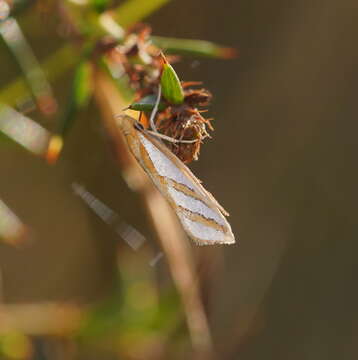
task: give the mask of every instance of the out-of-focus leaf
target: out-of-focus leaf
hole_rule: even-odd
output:
[[[0,241],[2,241],[11,244],[17,244],[21,243],[24,239],[27,230],[25,226],[13,211],[0,199]]]
[[[27,83],[33,95],[36,100],[41,111],[46,114],[52,114],[57,108],[56,102],[53,96],[51,87],[44,73],[22,31],[16,20],[11,17],[0,23],[0,35],[11,52],[17,64],[25,76]]]
[[[11,1],[11,15],[14,16],[18,16],[25,12],[32,6],[33,6],[34,1],[30,0],[17,0],[15,1]]]
[[[0,103],[0,131],[14,141],[22,146],[27,150],[39,156],[46,156],[48,147],[51,137],[51,133],[30,118],[20,113],[8,106]]]
[[[20,333],[16,332],[11,332],[0,337],[0,352],[3,356],[1,357],[7,359],[18,360],[25,359],[30,357],[33,350],[31,342],[28,337]]]
[[[121,279],[117,277],[113,291],[110,297],[93,306],[84,318],[77,334],[78,339],[90,341],[94,338],[96,339],[105,335],[108,335],[118,329],[121,325],[121,313],[123,304],[123,300],[121,283]]]
[[[90,3],[93,8],[99,13],[103,12],[104,11],[111,5],[112,1],[113,0],[90,0]]]
[[[127,27],[139,21],[148,16],[152,13],[157,10],[168,2],[170,0],[127,0],[116,9],[113,15],[115,20],[123,27]]]
[[[58,50],[45,61],[42,66],[50,82],[56,79],[78,62],[78,50],[74,49],[71,45],[67,45]],[[29,92],[25,82],[22,78],[17,78],[19,79],[14,80],[11,84],[0,90],[0,101],[12,106],[16,105],[19,100],[27,96]]]
[[[0,146],[3,145],[10,145],[17,144],[7,136],[0,131]]]
[[[2,21],[6,19],[9,16],[10,12],[10,8],[9,4],[5,1],[4,0],[0,0],[0,21]]]
[[[124,70],[121,64],[113,63],[109,62],[106,58],[102,58],[99,63],[101,67],[110,77],[114,82],[123,99],[124,99],[126,103],[132,103],[134,96],[134,90],[131,88],[128,77]]]
[[[176,73],[171,65],[167,61],[162,54],[163,68],[161,78],[162,93],[164,98],[168,101],[173,104],[179,104],[183,103],[184,99],[184,93],[179,79]]]
[[[74,78],[73,93],[73,97],[76,103],[79,107],[83,107],[87,105],[91,96],[93,88],[92,87],[92,65],[88,62],[83,62],[77,67]]]
[[[150,95],[141,99],[136,102],[132,103],[129,107],[131,110],[142,111],[152,111],[156,102],[157,98],[155,95]],[[166,105],[162,102],[160,102],[158,108],[161,111],[165,109]]]
[[[83,342],[100,342],[104,340],[107,343],[109,339],[116,339],[125,337],[130,334],[139,342],[143,341],[152,335],[169,334],[174,332],[182,322],[183,317],[182,312],[178,310],[180,303],[179,295],[174,291],[170,289],[168,293],[163,293],[157,302],[156,297],[155,290],[153,286],[152,272],[148,271],[145,266],[137,268],[134,273],[126,267],[129,265],[124,261],[121,265],[121,279],[117,279],[117,284],[111,297],[94,306],[87,314],[77,334],[77,338]],[[143,275],[142,271],[146,271],[149,276]],[[145,298],[139,295],[145,293]],[[123,342],[120,346],[125,346]]]
[[[179,311],[180,307],[180,299],[179,295],[175,289],[171,289],[173,290],[168,290],[168,292],[161,295],[158,314],[153,323],[152,328],[156,330],[167,329],[174,330],[180,323],[183,319],[183,313]]]
[[[47,152],[45,156],[46,159],[49,164],[55,164],[57,161],[63,147],[63,139],[61,136],[57,135],[53,135],[50,139]]]
[[[237,54],[236,50],[232,48],[224,47],[208,41],[187,39],[172,38],[153,36],[151,38],[154,44],[169,54],[180,54],[185,55],[206,57],[219,58],[224,58],[226,59],[235,57]]]
[[[122,40],[124,36],[125,32],[125,31],[113,18],[109,12],[105,12],[100,15],[99,15],[97,19],[98,23],[98,26],[102,28],[105,32],[108,36],[109,35],[118,40]]]
[[[0,140],[1,144],[8,142],[13,144],[20,145],[35,155],[45,158],[50,163],[55,163],[62,148],[62,138],[51,133],[36,122],[19,112],[4,104],[0,104]]]
[[[79,111],[86,107],[89,101],[92,94],[92,67],[90,63],[86,61],[84,61],[77,66],[74,76],[73,80],[72,89],[69,96],[69,99],[65,113],[60,124],[60,130],[59,132],[62,136],[66,135],[73,124],[75,118]]]

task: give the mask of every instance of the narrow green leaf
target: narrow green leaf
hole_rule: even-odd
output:
[[[18,146],[18,144],[15,140],[4,133],[1,128],[1,118],[0,121],[0,146],[3,145]],[[4,104],[0,103],[0,116],[2,115],[1,113],[4,106]]]
[[[0,131],[0,146],[5,145],[12,145],[17,144],[14,141]]]
[[[179,104],[183,103],[184,99],[184,93],[179,79],[175,71],[171,65],[167,61],[163,54],[162,56],[163,64],[163,68],[161,78],[161,82],[163,97],[168,101],[173,104]]]
[[[39,63],[32,49],[16,19],[9,17],[6,22],[0,22],[0,37],[4,42],[8,48],[19,69],[23,74],[30,90],[37,102],[40,110],[46,114],[49,114],[54,112],[56,108],[56,103],[52,93],[51,87],[42,68]]]
[[[78,50],[74,48],[70,45],[66,45],[58,50],[52,55],[48,57],[42,66],[45,72],[48,77],[49,81],[54,81],[62,75],[76,63],[78,62]],[[17,101],[23,97],[28,96],[29,92],[25,81],[21,76],[8,85],[0,90],[0,101],[12,106],[16,105]]]
[[[76,103],[79,107],[83,107],[87,105],[91,96],[92,92],[92,67],[90,63],[86,61],[82,63],[77,67],[74,78],[73,91],[74,99]]]
[[[109,61],[103,57],[99,60],[99,62],[98,63],[102,70],[109,75],[109,76],[115,85],[119,92],[120,92],[121,96],[126,103],[130,103],[133,101],[135,94],[134,90],[132,89],[130,85],[130,81],[129,77],[125,74],[120,74],[120,76],[118,76],[117,72],[116,67],[113,67]]]
[[[52,135],[49,131],[27,116],[22,114],[14,109],[5,104],[0,103],[0,133],[2,133],[17,144],[34,154],[39,156],[43,156],[46,154]]]
[[[152,36],[151,38],[154,44],[165,51],[166,53],[173,54],[179,54],[183,55],[196,56],[218,58],[231,58],[236,57],[237,54],[235,49],[221,46],[214,43],[208,41],[187,39],[171,38],[166,37]]]
[[[112,1],[110,0],[90,0],[90,3],[93,8],[99,13],[101,13],[104,11],[111,5]]]
[[[25,226],[19,218],[13,211],[13,210],[9,208],[5,202],[0,199],[0,241],[6,243],[10,245],[15,245],[20,244],[24,239],[25,241],[25,236],[27,231]],[[1,335],[1,341],[4,341],[4,334]]]
[[[140,111],[149,111],[153,110],[155,103],[157,98],[156,95],[150,95],[143,98],[136,102],[132,103],[129,107],[131,110]],[[166,106],[163,102],[160,102],[158,108],[160,111],[165,110]]]
[[[3,21],[7,19],[9,15],[11,10],[10,5],[5,1],[0,1],[0,21]]]
[[[69,130],[72,126],[78,112],[87,106],[93,91],[92,84],[92,68],[90,62],[84,61],[78,65],[75,71],[72,87],[68,104],[61,122],[60,123],[60,128],[59,133],[64,136]]]
[[[130,26],[148,16],[152,13],[166,4],[170,0],[127,0],[115,10],[114,15],[113,13],[114,18],[121,26],[126,27]]]

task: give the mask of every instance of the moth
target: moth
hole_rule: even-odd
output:
[[[198,245],[225,244],[231,244],[236,242],[230,226],[225,217],[229,214],[224,210],[210,193],[204,189],[200,182],[183,162],[178,159],[171,151],[148,131],[135,119],[127,115],[120,115],[118,118],[118,124],[125,137],[131,151],[141,166],[153,182],[157,188],[166,199],[175,212],[188,236]]]

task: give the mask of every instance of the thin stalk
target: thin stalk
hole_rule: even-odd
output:
[[[49,303],[34,303],[32,304],[0,304],[0,316],[1,320],[0,325],[0,334],[17,333],[19,332],[28,335],[61,335],[73,333],[79,329],[85,310],[71,304]]]
[[[173,280],[180,294],[193,347],[199,356],[206,358],[212,353],[212,342],[208,322],[200,296],[198,284],[195,274],[193,258],[185,234],[176,217],[166,201],[154,186],[128,149],[125,140],[116,123],[116,117],[128,104],[123,101],[120,94],[109,77],[100,71],[96,71],[94,82],[94,95],[102,116],[102,120],[106,129],[119,166],[125,179],[130,187],[139,194],[158,239],[166,256]]]
[[[166,4],[170,0],[127,0],[113,11],[113,16],[114,20],[118,22],[121,26],[126,27],[130,26],[148,16]]]
[[[46,60],[42,65],[42,67],[49,81],[53,81],[60,77],[65,72],[69,69],[80,60],[78,55],[78,51],[74,47],[70,45],[66,45],[58,50]],[[0,101],[7,104],[11,106],[15,106],[19,99],[23,98],[29,95],[29,91],[25,81],[23,78],[18,78],[7,86],[0,90]]]

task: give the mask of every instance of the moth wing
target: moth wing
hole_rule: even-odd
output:
[[[161,143],[145,132],[138,130],[138,138],[142,146],[144,151],[138,160],[162,194],[165,196],[178,216],[184,228],[192,239],[198,244],[234,243],[235,240],[229,224],[223,215],[227,214],[210,193],[204,189],[200,182],[186,166],[168,149]],[[159,177],[152,172],[154,168]]]
[[[152,136],[144,132],[143,133],[146,138],[150,138],[150,141],[155,144],[155,145],[168,159],[174,163],[176,167],[182,171],[186,176],[188,178],[196,185],[196,189],[203,197],[208,202],[213,206],[219,209],[222,214],[229,217],[229,214],[218,202],[211,193],[204,188],[201,181],[197,178],[187,166],[175,155],[164,145]]]

